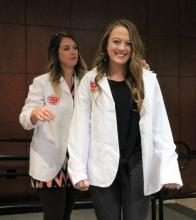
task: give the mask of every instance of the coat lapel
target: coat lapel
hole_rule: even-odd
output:
[[[70,90],[66,82],[63,77],[60,78],[61,86],[62,90],[69,94],[70,94]],[[74,82],[74,96],[76,92],[79,84],[79,80],[77,76],[75,74],[74,76],[74,80],[73,78]]]
[[[60,81],[62,90],[65,91],[65,92],[70,94],[70,91],[68,86],[66,82],[63,77],[64,76],[61,76]]]
[[[78,88],[79,82],[79,80],[77,76],[75,74],[74,76],[74,96],[75,96]]]
[[[103,77],[98,83],[101,88],[112,101],[113,99],[113,98],[109,84],[106,76],[103,76]]]

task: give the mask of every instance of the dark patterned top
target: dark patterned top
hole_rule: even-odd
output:
[[[31,176],[31,184],[33,188],[54,188],[52,187],[58,188],[65,187],[67,183],[68,177],[69,179],[68,175],[67,170],[61,169],[57,175],[52,179],[46,182],[37,180],[32,178]]]

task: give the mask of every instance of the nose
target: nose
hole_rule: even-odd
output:
[[[120,50],[124,50],[126,47],[125,42],[124,44],[123,42],[119,44],[119,48]]]
[[[72,54],[76,54],[77,52],[77,50],[73,48],[72,48],[70,52]]]

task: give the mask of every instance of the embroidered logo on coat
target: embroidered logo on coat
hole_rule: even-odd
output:
[[[92,92],[96,91],[97,87],[97,86],[96,82],[92,79],[90,81],[90,89]]]
[[[52,95],[50,96],[48,96],[47,100],[49,104],[54,105],[60,104],[59,103],[60,101],[59,97]]]

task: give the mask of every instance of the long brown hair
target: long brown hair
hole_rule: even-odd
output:
[[[71,39],[78,45],[77,41],[76,40],[74,36],[69,33],[63,32],[59,32],[55,34],[51,39],[48,50],[48,69],[50,73],[50,81],[55,92],[55,93],[59,93],[59,87],[60,79],[62,75],[62,71],[59,59],[59,55],[58,52],[60,44],[63,38],[69,38]],[[79,51],[78,52],[78,61],[75,67],[75,73],[77,77],[78,77],[80,81],[81,79],[86,72],[87,71],[87,67]],[[78,50],[79,50],[79,46],[78,46]]]
[[[135,26],[131,21],[124,19],[119,19],[121,20],[116,20],[109,24],[101,40],[98,48],[96,57],[93,63],[93,67],[97,67],[97,74],[95,78],[95,81],[97,85],[98,81],[105,75],[103,74],[108,74],[109,66],[109,59],[107,51],[108,40],[111,33],[113,29],[119,26],[123,26],[124,27],[128,30],[131,41],[131,56],[127,66],[126,78],[125,79],[128,86],[132,94],[133,100],[136,102],[137,106],[137,110],[140,111],[141,109],[144,97],[144,87],[142,75],[143,74],[142,67],[142,61],[144,58],[144,50],[142,42],[137,30]],[[100,87],[98,86],[98,87],[100,91]]]

